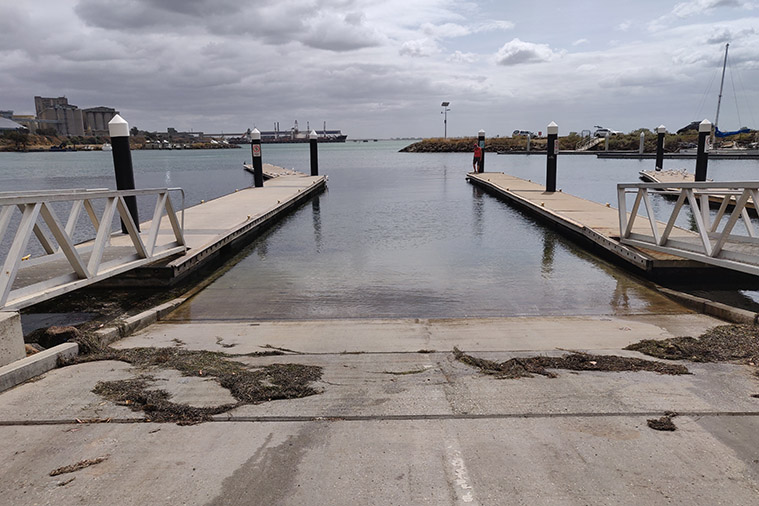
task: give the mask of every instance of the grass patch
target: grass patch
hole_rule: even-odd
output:
[[[734,324],[718,326],[710,329],[697,338],[689,337],[678,337],[661,340],[644,340],[630,345],[624,349],[640,352],[647,355],[669,360],[687,360],[695,362],[717,362],[737,360],[742,360],[751,365],[759,364],[759,327],[751,324]]]
[[[642,359],[609,355],[594,355],[583,353],[576,353],[566,354],[560,357],[539,356],[522,358],[515,358],[502,362],[497,362],[471,356],[461,351],[455,347],[453,351],[455,357],[458,361],[479,369],[483,373],[506,379],[513,379],[525,377],[531,377],[535,374],[553,378],[558,376],[547,369],[560,369],[578,371],[647,371],[673,375],[689,374],[688,369],[683,366]]]
[[[212,378],[229,391],[237,403],[203,408],[170,402],[169,392],[158,389],[150,389],[154,379],[147,374],[136,379],[102,382],[97,383],[94,392],[116,403],[144,413],[149,421],[162,422],[195,423],[207,420],[212,416],[246,404],[256,404],[273,400],[301,398],[320,393],[309,385],[321,379],[322,367],[294,364],[272,364],[252,369],[225,353],[199,350],[187,350],[175,347],[167,348],[146,348],[116,349],[99,345],[95,339],[88,337],[85,345],[89,353],[75,358],[64,365],[106,360],[122,361],[146,371],[157,368],[178,370],[184,376]],[[282,355],[282,351],[273,350],[249,355],[260,356]]]

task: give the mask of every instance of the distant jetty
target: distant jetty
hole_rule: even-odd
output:
[[[275,123],[275,129],[270,131],[260,131],[260,138],[262,143],[282,143],[286,144],[293,143],[305,143],[310,141],[310,126],[304,131],[299,130],[297,119],[292,127],[288,130],[283,131],[279,129],[279,122]],[[317,141],[321,143],[343,143],[347,140],[347,135],[342,133],[341,130],[327,130],[325,121],[322,130],[315,130],[317,137]],[[245,133],[239,136],[228,138],[229,144],[250,144],[252,139],[252,133],[250,128]]]
[[[475,137],[462,137],[460,138],[435,138],[425,139],[411,144],[401,149],[400,152],[417,153],[450,152],[471,152],[477,140]],[[511,151],[526,152],[526,138],[494,137],[485,140],[485,149],[490,152]],[[546,149],[546,139],[539,138],[531,140],[531,150],[538,151]]]

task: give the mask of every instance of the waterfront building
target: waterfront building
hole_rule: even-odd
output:
[[[100,106],[86,109],[80,109],[75,104],[69,104],[67,97],[48,97],[34,96],[37,124],[34,128],[55,128],[59,136],[108,136],[108,122],[119,112],[112,108]]]
[[[60,136],[84,136],[83,118],[82,111],[76,106],[53,106],[55,107],[45,109],[40,113],[38,113],[38,119],[50,122],[57,131]]]
[[[114,109],[109,107],[100,106],[81,110],[83,114],[84,129],[87,136],[105,136],[109,135],[108,128],[108,122],[119,112]]]
[[[35,96],[34,99],[36,116],[39,118],[43,112],[48,109],[52,109],[58,107],[70,107],[68,100],[65,96],[56,98]],[[77,106],[70,106],[75,108]]]

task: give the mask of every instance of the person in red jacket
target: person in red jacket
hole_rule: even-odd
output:
[[[479,171],[479,163],[482,155],[482,151],[478,144],[475,144],[474,150],[473,165],[473,172],[476,173]]]

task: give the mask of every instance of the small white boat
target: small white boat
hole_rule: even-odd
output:
[[[101,146],[101,150],[104,151],[112,151],[112,145],[109,143],[105,143]]]

